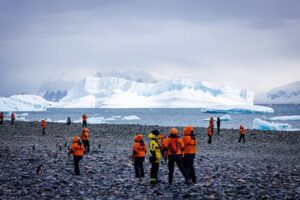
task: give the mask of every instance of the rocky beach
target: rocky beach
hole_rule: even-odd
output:
[[[149,182],[150,164],[147,156],[144,164],[146,175],[142,180],[134,178],[134,170],[130,156],[132,151],[133,137],[136,133],[141,133],[146,137],[145,141],[148,145],[147,135],[151,130],[156,129],[167,135],[170,127],[135,125],[87,124],[90,131],[91,152],[80,162],[81,176],[74,176],[73,159],[67,156],[68,148],[74,135],[79,135],[81,131],[81,124],[74,123],[69,126],[61,123],[48,123],[45,135],[42,135],[41,127],[39,122],[17,122],[12,126],[6,121],[4,125],[0,125],[0,199],[166,199],[300,199],[300,132],[282,132],[247,130],[246,143],[238,143],[239,131],[232,129],[222,129],[220,135],[215,133],[211,145],[207,144],[207,128],[196,127],[195,131],[198,142],[198,153],[195,160],[197,183],[189,186],[184,184],[184,179],[178,169],[175,167],[174,186],[169,186],[167,182],[168,174],[167,163],[161,163],[159,173],[161,182],[153,187]],[[35,173],[40,165],[44,166],[40,173]],[[182,135],[182,127],[178,127]]]

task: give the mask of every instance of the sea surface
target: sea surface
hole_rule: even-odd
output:
[[[253,120],[256,118],[275,123],[286,123],[292,125],[293,128],[300,129],[300,121],[272,121],[268,118],[279,116],[283,116],[300,115],[300,105],[263,105],[274,108],[274,113],[203,113],[200,109],[192,108],[184,109],[186,108],[177,109],[173,108],[163,109],[159,108],[131,109],[87,109],[63,109],[53,108],[43,112],[17,112],[17,118],[22,121],[39,121],[42,119],[46,119],[49,121],[58,122],[64,122],[67,117],[71,118],[72,122],[81,122],[81,117],[84,112],[88,115],[88,123],[127,124],[158,125],[167,126],[183,126],[190,125],[204,127],[208,127],[208,121],[204,121],[211,116],[216,117],[220,117],[227,115],[225,118],[229,115],[231,119],[221,122],[221,127],[226,128],[238,128],[241,123],[248,128],[253,128]]]

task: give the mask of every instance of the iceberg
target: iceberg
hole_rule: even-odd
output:
[[[300,115],[295,115],[291,116],[280,116],[269,118],[271,120],[286,121],[299,121],[300,119]]]
[[[265,121],[258,118],[255,118],[253,121],[253,129],[263,130],[267,130],[282,131],[297,131],[300,129],[293,129],[291,125],[284,123],[277,123]]]
[[[121,119],[123,120],[140,120],[140,118],[139,117],[134,115],[129,115],[131,116],[126,116]]]
[[[231,116],[227,114],[220,117],[221,122],[222,121],[230,121],[231,120]],[[211,119],[208,118],[206,119],[204,119],[204,121],[208,121]],[[217,119],[218,118],[214,117],[214,121],[217,121]]]
[[[47,101],[43,98],[39,96],[33,95],[14,95],[7,98],[8,97],[0,97],[0,110],[3,111],[11,112],[14,111],[44,111],[49,107],[51,106],[51,103]]]

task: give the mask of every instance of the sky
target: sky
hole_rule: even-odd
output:
[[[200,0],[82,0],[0,0],[0,96],[7,96],[18,93],[25,93],[36,94],[43,88],[51,87],[59,89],[69,89],[73,83],[88,76],[92,76],[102,71],[113,70],[142,70],[148,72],[158,79],[189,78],[217,83],[239,88],[248,88],[258,93],[265,92],[275,87],[300,80],[300,0],[208,0],[204,1]]]

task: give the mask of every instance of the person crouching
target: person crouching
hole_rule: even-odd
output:
[[[132,159],[134,163],[135,173],[135,177],[138,178],[144,178],[144,169],[143,165],[145,157],[147,150],[147,148],[143,140],[143,135],[141,134],[139,134],[134,137],[134,142],[132,155]]]
[[[73,139],[73,143],[71,147],[69,153],[68,151],[68,155],[69,157],[72,153],[73,154],[74,162],[74,170],[76,175],[80,175],[79,163],[82,158],[83,158],[83,154],[85,150],[84,146],[80,140],[80,138],[76,136]]]

